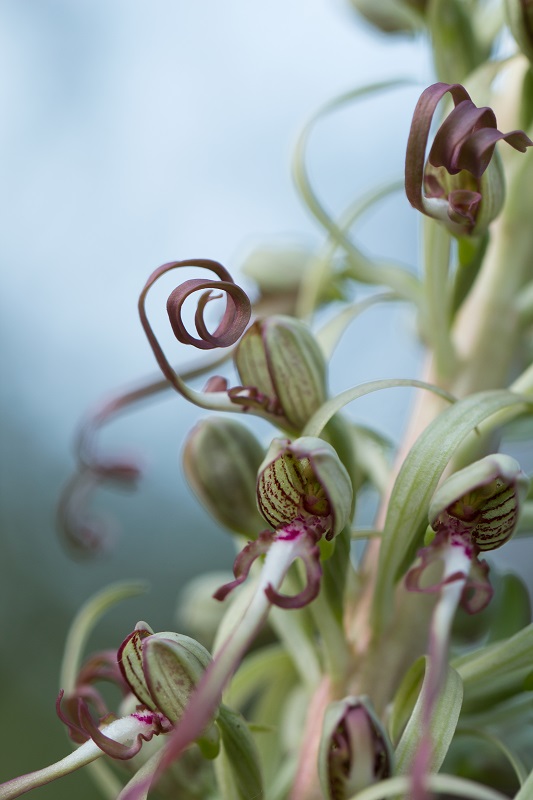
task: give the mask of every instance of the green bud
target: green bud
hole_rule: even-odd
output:
[[[386,33],[414,33],[424,28],[424,13],[429,0],[351,0],[351,4],[369,23]]]
[[[429,521],[433,529],[437,531],[444,530],[450,532],[468,533],[479,550],[490,550],[501,546],[512,536],[517,523],[521,504],[528,491],[529,481],[514,458],[503,454],[493,454],[473,463],[449,477],[434,494],[429,511]]]
[[[319,774],[321,786],[327,800],[346,800],[358,792],[392,774],[393,755],[392,748],[384,728],[373,710],[367,697],[348,697],[341,701],[331,703],[326,710],[319,753]]]
[[[235,354],[235,363],[246,394],[241,391],[233,396],[233,400],[249,406],[259,406],[279,419],[279,424],[292,430],[301,430],[312,415],[326,401],[326,364],[321,349],[307,326],[296,318],[285,316],[272,316],[255,322],[242,337]]]
[[[140,622],[122,644],[118,652],[118,662],[124,677],[134,695],[150,710],[162,713],[174,725],[181,717],[195,688],[211,660],[211,656],[203,646],[190,637],[173,632],[162,632],[154,634],[146,623]],[[203,753],[208,757],[214,757],[218,751],[218,733],[212,725],[199,741]]]
[[[329,529],[324,538],[330,539],[337,535],[347,523],[351,515],[352,487],[349,475],[333,447],[323,440],[313,437],[302,437],[291,443],[288,439],[274,439],[259,472],[257,486],[257,499],[259,508],[265,519],[275,528],[289,524],[298,517],[319,517],[329,521]]]
[[[254,280],[263,295],[273,295],[297,292],[309,269],[314,256],[313,252],[300,246],[278,247],[269,246],[255,249],[251,252],[241,267],[241,272]]]
[[[184,448],[183,463],[185,474],[189,484],[201,502],[217,521],[234,532],[255,538],[264,525],[256,506],[255,486],[257,470],[264,456],[263,448],[253,434],[243,425],[237,421],[221,417],[209,417],[200,421],[190,432]]]
[[[513,35],[520,48],[529,61],[533,63],[533,5],[530,0],[506,0],[505,5],[508,24]]]

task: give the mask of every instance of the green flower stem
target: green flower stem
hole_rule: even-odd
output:
[[[502,216],[491,226],[492,238],[479,275],[470,294],[459,311],[453,334],[463,366],[460,374],[450,389],[460,396],[485,389],[503,386],[508,383],[510,369],[516,366],[509,354],[520,354],[520,318],[515,299],[520,296],[522,289],[531,279],[531,254],[533,250],[533,240],[530,205],[526,201],[533,179],[533,159],[529,153],[514,174],[510,183],[508,200]]]
[[[348,645],[343,627],[332,612],[325,593],[321,591],[319,595],[310,606],[311,613],[316,623],[322,642],[325,659],[325,668],[330,677],[332,687],[342,684],[346,677],[350,656]]]
[[[444,569],[440,580],[445,581],[456,573],[462,573],[464,577],[443,585],[439,599],[433,613],[430,631],[429,650],[429,663],[423,690],[426,704],[425,713],[425,722],[429,723],[433,706],[439,691],[447,661],[451,628],[470,569],[471,563],[470,557],[462,546],[449,544],[443,556]]]
[[[316,649],[305,629],[305,617],[308,613],[307,609],[300,609],[288,610],[272,607],[270,613],[269,622],[289,655],[303,683],[309,686],[316,686],[320,680],[322,672]]]
[[[451,299],[449,273],[451,246],[451,235],[442,223],[429,217],[424,217],[424,280],[425,302],[423,314],[423,326],[424,334],[433,353],[436,382],[447,385],[457,369],[457,357],[450,333],[450,311]]]

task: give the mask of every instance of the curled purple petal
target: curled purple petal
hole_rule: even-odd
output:
[[[224,600],[227,595],[235,588],[244,582],[248,576],[252,565],[261,555],[265,555],[275,538],[275,533],[271,531],[263,531],[255,541],[249,542],[237,556],[234,563],[234,573],[236,580],[230,582],[222,586],[214,593],[213,597],[220,601]]]
[[[310,533],[303,533],[298,540],[298,549],[294,558],[301,558],[305,567],[307,583],[304,589],[296,595],[290,596],[278,592],[269,584],[265,589],[265,594],[272,604],[285,609],[301,608],[313,601],[319,595],[322,572],[320,561],[320,552],[316,542],[316,538]],[[293,542],[292,538],[287,540]]]
[[[476,614],[483,610],[489,603],[493,594],[493,588],[488,577],[489,571],[489,566],[486,561],[480,559],[476,556],[472,561],[469,576],[461,597],[461,605],[466,612],[470,614]]]
[[[464,87],[459,84],[449,84],[438,82],[427,88],[422,94],[415,109],[408,139],[405,168],[405,182],[407,198],[413,207],[425,214],[423,195],[424,171],[426,155],[426,149],[433,116],[438,104],[446,93],[450,92],[456,104],[464,100],[470,100],[470,96]]]
[[[421,562],[409,570],[405,578],[405,585],[408,590],[424,593],[437,593],[446,585],[458,580],[464,580],[465,584],[461,597],[461,604],[465,611],[470,614],[478,613],[488,605],[493,594],[493,590],[488,577],[489,567],[487,563],[478,558],[478,549],[467,534],[461,534],[454,533],[450,538],[447,531],[440,531],[430,545],[419,550],[417,556]],[[452,573],[444,579],[423,584],[430,567],[442,560],[443,551],[450,546],[462,547],[470,561],[470,567],[468,574],[463,570]]]
[[[235,284],[228,271],[218,262],[206,259],[169,262],[156,269],[148,279],[140,295],[138,306],[141,322],[158,364],[165,376],[178,391],[182,391],[173,369],[170,365],[149,322],[145,304],[148,291],[160,277],[174,269],[185,267],[198,267],[214,272],[219,281],[196,279],[189,280],[174,289],[167,300],[167,309],[172,329],[179,342],[192,345],[200,349],[211,349],[229,346],[237,341],[245,330],[251,315],[250,301],[242,289]],[[196,324],[199,337],[192,336],[186,329],[181,314],[183,304],[189,295],[202,290],[221,289],[226,297],[226,309],[221,321],[213,334],[208,332],[203,319],[203,311],[208,300],[205,292],[200,301],[196,318]]]
[[[471,100],[465,99],[456,105],[442,123],[436,135],[428,157],[429,163],[436,167],[444,167],[450,175],[456,174],[462,169],[467,168],[462,162],[463,146],[468,142],[474,131],[481,129],[496,129],[496,120],[493,110],[487,107],[478,108]],[[480,178],[490,159],[490,155],[483,168],[475,167],[479,174],[475,176]]]

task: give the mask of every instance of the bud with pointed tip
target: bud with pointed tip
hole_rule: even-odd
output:
[[[429,521],[434,531],[468,533],[477,548],[482,551],[500,547],[511,537],[516,527],[521,505],[528,491],[529,481],[514,458],[503,454],[493,454],[475,462],[450,476],[436,491],[429,509]]]
[[[323,440],[315,437],[302,437],[292,442],[286,439],[274,439],[259,472],[257,486],[257,500],[260,511],[269,524],[276,528],[290,524],[297,518],[322,519],[327,527],[325,538],[329,540],[338,534],[350,519],[352,504],[352,485],[348,474],[333,447]]]
[[[235,362],[243,386],[229,390],[233,402],[250,407],[258,407],[275,417],[281,427],[297,431],[301,430],[312,415],[326,400],[326,363],[319,346],[308,327],[302,322],[292,317],[278,315],[256,321],[243,336],[236,350]]]
[[[264,524],[257,510],[255,490],[256,474],[264,456],[264,449],[249,429],[235,420],[219,417],[209,417],[200,421],[189,434],[184,448],[183,463],[185,474],[191,487],[204,506],[217,521],[234,532],[254,539]]]
[[[182,716],[194,690],[211,661],[211,656],[205,648],[193,639],[187,636],[172,632],[154,633],[146,623],[140,622],[119,648],[117,656],[121,671],[132,692],[142,704],[152,711],[160,712],[173,724],[177,723]],[[217,729],[212,725],[202,736],[198,743],[206,757],[215,757],[219,749]]]
[[[321,785],[327,800],[346,800],[358,792],[392,774],[393,757],[392,748],[384,729],[374,711],[367,697],[348,697],[343,700],[329,704],[325,714],[319,756],[319,773]]]

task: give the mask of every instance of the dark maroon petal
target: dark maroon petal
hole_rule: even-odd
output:
[[[227,379],[221,376],[213,376],[208,379],[203,389],[204,392],[215,392],[228,391],[228,383]]]
[[[295,558],[301,558],[305,566],[307,582],[305,587],[298,595],[288,596],[278,592],[269,584],[264,591],[267,597],[272,604],[286,609],[301,608],[313,601],[319,595],[322,572],[320,561],[320,553],[314,533],[303,533],[298,540],[298,549]],[[287,540],[293,542],[292,538]]]
[[[83,467],[73,476],[62,492],[57,511],[57,522],[58,528],[69,548],[77,555],[86,556],[103,552],[107,547],[110,537],[109,528],[105,521],[91,512],[90,504],[94,491],[105,480],[101,475],[89,468]]]
[[[86,731],[94,742],[104,753],[112,758],[122,760],[127,760],[133,757],[140,751],[143,741],[150,741],[156,730],[146,734],[138,734],[135,741],[132,745],[128,746],[114,740],[106,736],[95,723],[91,716],[87,706],[80,706],[80,718]]]
[[[533,143],[523,131],[513,131],[505,134],[494,128],[488,127],[475,131],[461,146],[457,161],[458,167],[467,170],[477,178],[480,178],[488,166],[493,154],[495,145],[498,141],[503,140],[520,152],[525,152]]]
[[[230,346],[240,338],[249,321],[251,313],[251,307],[248,299],[241,288],[232,281],[208,281],[200,279],[191,279],[183,283],[172,291],[167,301],[167,310],[172,329],[178,341],[204,350]],[[209,332],[204,322],[203,313],[208,301],[213,298],[210,291],[203,294],[198,304],[195,320],[196,327],[200,338],[194,337],[189,334],[183,322],[181,313],[184,302],[189,296],[198,291],[206,289],[222,289],[226,294],[226,310],[220,323],[213,334]]]
[[[475,216],[480,203],[482,199],[482,195],[478,192],[458,189],[453,191],[448,195],[449,215],[452,220],[458,222],[464,222],[465,218],[473,226],[475,223]]]
[[[429,163],[436,167],[444,167],[451,175],[456,174],[462,169],[469,169],[473,174],[477,174],[473,170],[461,163],[462,144],[468,140],[477,129],[496,129],[496,119],[493,111],[487,107],[478,108],[471,100],[462,100],[450,113],[443,122],[437,132],[428,157]],[[477,177],[481,175],[483,171]]]
[[[489,566],[486,561],[473,557],[469,576],[461,597],[461,605],[466,612],[470,614],[478,613],[486,607],[492,598],[493,590],[488,577],[489,571]]]
[[[266,553],[270,547],[275,537],[274,531],[262,531],[256,540],[248,543],[235,559],[234,566],[234,573],[236,580],[230,582],[222,586],[214,593],[213,597],[218,600],[222,601],[232,590],[245,581],[255,560]]]
[[[470,100],[470,96],[464,87],[459,84],[449,84],[438,82],[427,88],[422,94],[415,109],[408,140],[405,167],[405,184],[407,197],[412,206],[424,213],[424,209],[422,201],[427,142],[434,113],[439,102],[446,93],[450,92],[456,105],[465,100]]]
[[[78,744],[85,742],[90,738],[86,731],[81,726],[79,716],[79,706],[81,701],[77,696],[65,697],[64,690],[60,690],[56,702],[56,712],[60,720],[66,725],[71,739]]]
[[[142,325],[157,362],[164,375],[177,390],[182,392],[182,388],[176,378],[176,374],[169,363],[149,322],[145,305],[148,291],[160,277],[172,270],[184,267],[195,267],[207,269],[217,275],[220,281],[213,281],[197,279],[186,281],[172,292],[167,302],[167,308],[172,328],[179,341],[196,346],[201,349],[212,349],[218,347],[227,347],[236,342],[245,330],[251,315],[251,304],[243,290],[234,283],[229,273],[220,263],[206,259],[167,262],[154,271],[146,283],[139,297],[138,309]],[[205,294],[200,302],[200,308],[196,318],[199,338],[191,336],[186,330],[181,317],[181,308],[186,298],[191,294],[202,289],[206,290],[215,288],[221,289],[226,296],[226,309],[222,320],[213,335],[208,332],[203,321],[203,310],[207,302]]]

